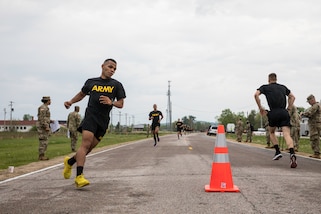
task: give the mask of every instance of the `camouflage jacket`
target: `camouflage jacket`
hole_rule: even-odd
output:
[[[50,127],[50,111],[48,106],[44,104],[42,104],[38,109],[38,121],[37,125],[38,127],[46,129]]]
[[[74,112],[69,113],[67,120],[67,128],[71,131],[76,131],[80,124],[80,120],[81,120],[80,116],[78,112],[74,111]]]
[[[298,127],[296,128],[300,127],[300,120],[298,112],[296,107],[293,105],[291,109],[287,110],[289,111],[290,118],[290,122],[291,126],[296,127]]]
[[[236,131],[239,132],[243,132],[243,122],[239,120],[236,124]]]
[[[303,113],[302,115],[308,117],[309,119],[308,123],[311,124],[315,125],[313,124],[321,123],[321,107],[319,103],[317,102],[314,104]]]

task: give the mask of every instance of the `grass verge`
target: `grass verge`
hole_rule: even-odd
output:
[[[14,133],[10,135],[8,133],[4,135],[1,135],[0,146],[0,169],[6,169],[10,166],[16,166],[14,167],[25,165],[34,162],[38,162],[38,137],[36,133]],[[66,155],[71,153],[70,140],[64,133],[57,133],[50,136],[46,156],[51,159],[57,157]],[[105,136],[97,146],[96,148],[104,147],[110,145],[139,140],[142,139],[146,139],[146,134],[140,133],[142,134],[106,134]],[[81,140],[81,135],[79,135],[77,147],[79,147]]]

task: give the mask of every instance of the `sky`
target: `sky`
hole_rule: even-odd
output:
[[[1,75],[0,92],[0,119],[22,119],[26,113],[37,119],[37,109],[41,104],[41,96],[50,96],[52,100],[50,107],[52,120],[65,120],[73,108],[65,109],[63,103],[79,92],[87,79],[100,76],[102,62],[108,58],[114,58],[117,62],[117,70],[113,77],[122,83],[126,91],[125,108],[112,110],[112,124],[149,124],[148,115],[155,103],[164,116],[163,122],[169,122],[168,93],[169,89],[172,108],[172,121],[190,115],[196,117],[196,121],[205,121],[214,122],[224,109],[229,109],[235,113],[244,112],[246,116],[252,110],[258,110],[253,96],[258,87],[267,83],[269,73],[274,72],[278,75],[278,83],[286,85],[296,97],[295,106],[309,108],[306,98],[309,94],[313,93],[318,101],[321,97],[321,0],[272,0],[266,1],[246,0],[76,0],[0,0],[0,69]],[[84,115],[88,97],[74,105],[80,105],[80,115]],[[264,95],[261,95],[262,105],[268,108]],[[15,111],[10,113],[10,101]]]

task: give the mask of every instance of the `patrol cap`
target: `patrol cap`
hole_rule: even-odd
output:
[[[310,95],[307,97],[307,101],[308,101],[315,98],[314,95],[310,94],[312,95]]]
[[[43,96],[42,101],[41,99],[42,102],[49,101],[50,100],[50,96]]]

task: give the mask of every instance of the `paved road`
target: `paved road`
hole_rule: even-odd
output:
[[[9,181],[0,182],[0,213],[94,213],[176,213],[265,213],[320,213],[321,191],[321,161],[302,157],[298,157],[298,168],[292,170],[289,166],[289,158],[287,153],[281,160],[271,161],[274,151],[238,143],[228,142],[229,155],[232,171],[234,184],[239,187],[241,193],[205,193],[204,186],[210,182],[215,137],[209,137],[203,133],[186,135],[178,141],[175,135],[163,136],[158,146],[154,147],[151,138],[110,149],[88,157],[85,170],[86,178],[92,183],[88,186],[81,189],[76,189],[73,183],[74,174],[69,181],[62,178],[62,163],[45,170]]]

